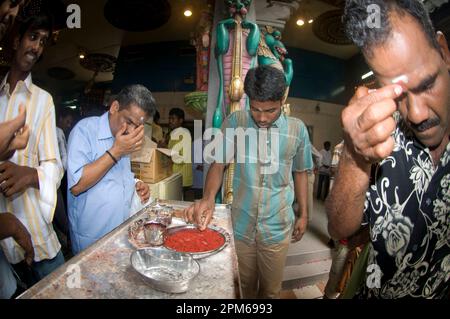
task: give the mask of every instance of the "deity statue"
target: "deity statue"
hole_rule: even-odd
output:
[[[220,128],[225,117],[236,111],[249,108],[249,102],[244,93],[244,80],[248,70],[256,65],[256,58],[260,35],[258,25],[245,19],[252,0],[224,0],[229,13],[229,17],[218,22],[216,31],[217,38],[215,50],[215,54],[217,61],[219,80],[220,82],[216,107],[213,117],[213,128]],[[233,194],[232,185],[234,174],[234,163],[231,163],[227,168],[225,180],[224,202],[230,204],[233,199]],[[218,197],[216,201],[221,201]]]
[[[196,91],[207,91],[208,89],[209,60],[210,51],[211,35],[212,26],[213,20],[212,14],[210,10],[206,11],[203,11],[201,15],[200,21],[197,27],[196,33],[195,44],[197,54],[196,57],[197,62]]]
[[[212,33],[213,18],[212,11],[213,3],[210,3],[207,10],[204,10],[201,14],[200,20],[196,28],[193,38],[191,39],[191,43],[196,49],[196,91],[189,93],[184,97],[185,105],[192,110],[202,115],[206,114],[207,108],[208,84],[210,57],[211,31]]]
[[[256,65],[256,57],[260,34],[259,28],[255,23],[247,21],[246,16],[252,0],[225,0],[225,5],[230,13],[228,18],[220,21],[217,25],[217,41],[215,49],[220,84],[215,112],[213,118],[213,127],[220,128],[224,118],[236,110],[248,108],[248,101],[244,96],[244,80],[248,70]]]
[[[258,65],[270,65],[279,69],[284,72],[287,88],[283,98],[283,110],[288,116],[290,112],[289,105],[285,103],[288,95],[289,87],[293,77],[293,67],[292,60],[286,57],[288,52],[281,40],[281,32],[275,29],[270,26],[266,26],[261,36],[257,52],[258,56]]]

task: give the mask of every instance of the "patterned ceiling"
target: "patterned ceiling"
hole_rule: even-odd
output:
[[[316,36],[323,41],[331,44],[338,45],[348,45],[352,42],[346,37],[344,31],[344,27],[341,18],[343,12],[341,9],[335,10],[327,11],[316,18],[316,19],[313,25],[313,31]]]

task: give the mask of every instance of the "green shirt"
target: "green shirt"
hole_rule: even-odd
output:
[[[248,142],[250,138],[246,137],[245,149],[244,162],[235,164],[235,170],[233,186],[232,221],[236,239],[248,242],[260,242],[264,244],[274,244],[282,241],[292,234],[295,218],[292,206],[295,196],[294,191],[293,172],[300,172],[312,169],[313,165],[311,151],[311,146],[306,126],[301,120],[281,114],[269,130],[266,136],[259,135],[258,141]],[[226,119],[221,131],[226,135],[226,128],[252,128],[259,129],[248,111],[236,111]],[[261,147],[255,147],[255,143],[260,144],[266,142],[269,154],[273,153],[269,161],[265,166],[277,167],[276,171],[263,174],[261,169],[265,165],[260,161],[254,162],[258,157],[258,151]],[[234,157],[236,162],[240,159],[235,145],[234,148]],[[278,143],[270,137],[270,131],[278,136]],[[277,143],[278,145],[278,155],[275,149]],[[226,140],[230,141],[228,135]]]

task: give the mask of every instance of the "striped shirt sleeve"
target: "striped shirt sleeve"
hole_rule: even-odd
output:
[[[39,203],[42,214],[47,223],[52,223],[54,212],[56,205],[56,192],[59,187],[63,172],[56,135],[55,115],[54,106],[51,97],[49,97],[49,103],[43,126],[39,136],[38,153],[39,166],[36,167],[38,175],[40,198]]]
[[[293,172],[302,172],[307,170],[311,170],[313,167],[310,139],[305,126],[301,121],[300,123],[300,127],[298,139],[298,144],[296,154],[293,160]]]

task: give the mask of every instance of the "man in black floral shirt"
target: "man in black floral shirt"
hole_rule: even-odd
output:
[[[420,1],[347,0],[344,17],[347,34],[362,50],[367,63],[374,72],[381,87],[375,91],[360,87],[342,114],[345,144],[334,186],[327,203],[330,236],[337,239],[348,237],[360,228],[360,224],[369,224],[371,243],[364,284],[357,296],[361,298],[401,298],[405,297],[434,298],[448,298],[450,288],[450,145],[449,141],[450,103],[450,55],[447,43],[443,34],[434,30],[427,13]],[[380,162],[373,182],[369,184],[370,164]],[[400,116],[397,122],[393,116],[397,110]]]

